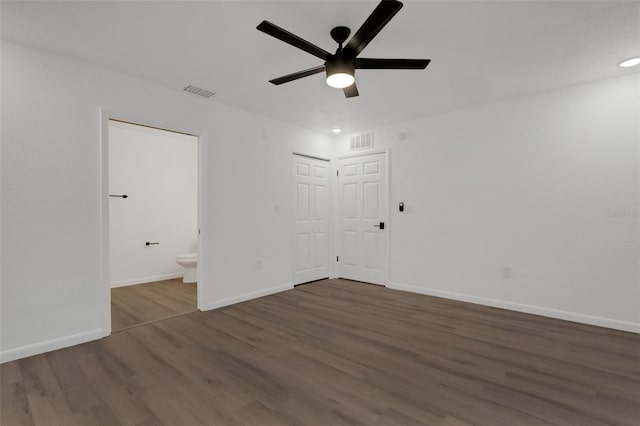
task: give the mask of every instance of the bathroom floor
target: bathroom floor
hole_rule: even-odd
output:
[[[111,310],[112,332],[120,331],[131,327],[197,311],[197,288],[196,283],[186,284],[179,278],[174,279],[122,287],[111,288]]]

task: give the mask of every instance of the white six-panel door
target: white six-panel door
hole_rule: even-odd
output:
[[[329,195],[329,162],[297,155],[294,155],[293,163],[294,191],[294,264],[293,281],[294,285],[329,277],[329,262],[330,256],[329,233],[330,200]]]
[[[381,153],[343,159],[339,160],[338,193],[338,275],[343,278],[385,285],[387,277],[386,262],[387,229],[381,229],[381,223],[386,223],[386,179],[385,154]]]

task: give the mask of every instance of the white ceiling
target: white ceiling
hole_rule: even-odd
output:
[[[476,1],[421,2],[405,1],[405,6],[364,51],[362,57],[431,58],[433,63],[424,71],[394,71],[360,70],[356,76],[361,97],[345,99],[341,90],[329,88],[320,74],[280,86],[270,85],[269,79],[321,64],[320,60],[255,30],[256,24],[266,19],[330,51],[336,48],[328,30],[337,25],[347,25],[354,32],[376,6],[377,1],[193,2],[189,1],[133,2],[3,2],[1,6],[2,38],[86,61],[129,74],[178,90],[189,83],[215,91],[214,100],[324,132],[336,126],[351,130],[358,130],[463,108],[528,93],[562,87],[637,71],[621,69],[615,65],[622,59],[640,54],[640,2],[634,1],[514,1],[498,2]]]

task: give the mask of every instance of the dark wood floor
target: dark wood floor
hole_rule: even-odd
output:
[[[196,311],[197,307],[197,287],[195,283],[185,284],[181,278],[115,288],[111,289],[111,302],[112,332],[118,331],[142,324]]]
[[[493,425],[640,425],[640,335],[616,331],[339,280],[331,280],[299,287],[290,291],[207,312],[198,312],[130,329],[101,340],[20,360],[2,365],[2,425],[286,425]]]

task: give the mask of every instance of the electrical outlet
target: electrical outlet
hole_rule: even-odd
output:
[[[503,269],[503,278],[508,279],[512,278],[513,274],[513,268],[510,266],[504,266]]]

